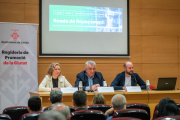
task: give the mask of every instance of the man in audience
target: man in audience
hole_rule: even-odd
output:
[[[85,92],[80,90],[81,91],[76,91],[73,95],[73,104],[76,111],[81,110],[87,110],[86,106],[87,104],[87,96]]]
[[[63,114],[65,116],[66,120],[70,120],[71,116],[70,115],[70,111],[69,107],[65,105],[62,103],[58,103],[54,105],[52,109],[52,110],[56,110]]]
[[[56,90],[51,91],[50,96],[50,100],[52,104],[51,106],[54,106],[55,103],[61,103],[62,101],[62,91],[60,90],[54,89]],[[43,112],[46,107],[43,107],[42,112]]]
[[[38,96],[34,96],[30,98],[29,97],[28,104],[28,109],[29,113],[37,112],[41,111],[42,107],[41,104],[41,100]]]
[[[63,114],[58,112],[59,111],[53,110],[49,110],[51,111],[46,111],[41,114],[38,119],[39,120],[66,120]]]
[[[141,88],[142,89],[146,89],[146,83],[141,79],[137,73],[133,73],[133,64],[130,62],[125,62],[123,68],[124,66],[124,72],[118,74],[114,80],[111,84],[110,86],[113,86],[115,90],[126,90],[126,87],[129,86],[136,86],[138,83]]]
[[[97,90],[97,87],[103,86],[103,82],[104,80],[102,74],[99,72],[95,71],[96,69],[96,63],[93,61],[87,61],[85,64],[85,70],[81,72],[78,75],[77,73],[77,77],[75,83],[75,87],[79,87],[79,81],[82,81],[83,89],[84,90]]]
[[[112,97],[111,102],[113,107],[106,111],[105,114],[105,115],[107,119],[111,119],[112,117],[113,116],[108,116],[114,112],[114,110],[117,110],[126,109],[126,99],[124,95],[120,94],[117,94]]]

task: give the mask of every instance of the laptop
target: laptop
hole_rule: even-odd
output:
[[[155,90],[174,90],[176,85],[176,82],[177,78],[175,77],[173,78],[159,78],[158,80],[157,89]]]

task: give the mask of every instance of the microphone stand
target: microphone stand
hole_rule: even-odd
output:
[[[90,90],[87,91],[90,92],[94,92],[94,90],[92,90],[92,86],[90,86]]]

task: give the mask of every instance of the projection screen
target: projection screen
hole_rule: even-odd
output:
[[[39,41],[40,39],[39,49],[40,57],[56,56],[59,57],[123,57],[121,56],[129,57],[129,0],[40,0],[39,9],[40,7],[40,26]]]

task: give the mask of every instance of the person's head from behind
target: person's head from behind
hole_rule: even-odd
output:
[[[91,61],[87,61],[85,64],[85,70],[87,75],[91,78],[93,76],[94,76],[96,68],[96,63],[95,62],[90,60]]]
[[[126,99],[124,95],[120,94],[116,94],[116,96],[115,94],[111,100],[111,104],[112,103],[114,109],[117,110],[126,109]]]
[[[71,115],[70,117],[70,111],[69,107],[65,105],[62,103],[58,103],[54,105],[52,109],[53,110],[55,110],[63,114],[67,120],[70,119]]]
[[[52,104],[57,103],[63,102],[62,101],[62,94],[63,94],[61,90],[56,90],[56,89],[52,91],[51,90],[50,96],[50,100]]]
[[[179,109],[177,105],[172,99],[168,98],[163,98],[165,99],[160,100],[158,108],[158,117],[168,116],[173,115],[178,115],[179,113]]]
[[[55,62],[51,63],[51,64],[48,69],[47,71],[48,75],[53,77],[55,79],[61,75],[61,73],[60,64],[56,62]]]
[[[106,102],[104,96],[102,94],[98,94],[94,96],[92,104],[106,104]]]
[[[76,110],[77,106],[78,107],[82,108],[80,107],[86,107],[87,103],[87,96],[85,92],[80,90],[81,91],[76,91],[73,95],[73,104]]]
[[[30,98],[29,97],[28,104],[28,110],[30,113],[33,112],[41,111],[42,106],[41,105],[41,100],[38,96],[34,96]]]
[[[51,111],[46,111],[41,114],[38,119],[39,120],[66,120],[65,116],[61,113],[57,112],[59,111],[53,110],[49,110]]]

